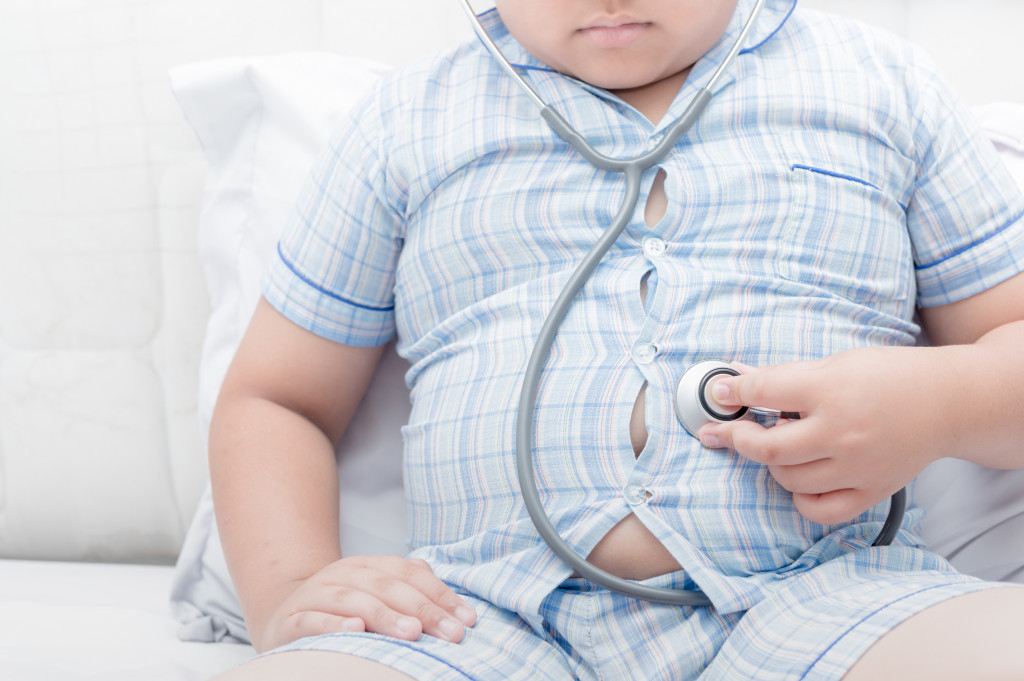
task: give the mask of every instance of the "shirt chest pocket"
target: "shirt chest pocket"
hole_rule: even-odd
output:
[[[912,249],[906,226],[906,210],[912,184],[913,166],[910,160],[866,139],[845,140],[840,136],[826,149],[818,138],[810,140],[797,136],[786,152],[785,178],[791,203],[780,231],[782,256],[779,266],[781,276],[818,289],[822,295],[835,296],[862,303],[879,304],[912,301],[916,294],[913,272]]]

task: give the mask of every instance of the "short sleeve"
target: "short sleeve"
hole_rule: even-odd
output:
[[[296,204],[295,212],[279,243],[264,282],[263,294],[270,304],[293,322],[323,337],[343,344],[366,347],[381,345],[395,336],[394,289],[396,263],[401,249],[401,214],[387,201],[387,173],[380,142],[384,124],[371,101],[357,111],[337,133],[320,157]]]
[[[1024,195],[968,108],[937,73],[929,58],[916,51],[907,73],[907,85],[914,122],[914,152],[918,170],[914,191],[907,209],[907,225],[914,248],[919,306],[926,307],[947,304],[972,296],[1008,279],[1024,270]]]

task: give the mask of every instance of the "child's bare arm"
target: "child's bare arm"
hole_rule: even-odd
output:
[[[369,630],[414,640],[422,632],[457,641],[473,619],[459,598],[435,577],[424,562],[383,556],[342,557],[339,543],[338,496],[335,448],[365,392],[383,349],[338,345],[299,328],[261,300],[222,388],[210,429],[210,470],[218,525],[232,578],[238,591],[251,638],[258,651],[269,649],[300,637],[341,630]]]
[[[1024,275],[1020,275],[964,301],[922,311],[923,321],[936,348],[862,348],[812,362],[800,362],[755,370],[741,377],[725,377],[715,383],[716,399],[725,404],[747,404],[801,412],[803,418],[767,430],[748,420],[707,426],[699,433],[705,445],[735,448],[741,455],[769,466],[774,478],[793,495],[799,511],[809,519],[824,523],[846,521],[891,495],[937,458],[954,457],[997,468],[1024,468],[1024,421],[1020,417],[1024,404]]]

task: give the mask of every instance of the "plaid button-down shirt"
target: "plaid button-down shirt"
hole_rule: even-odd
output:
[[[1024,270],[1024,200],[968,114],[920,51],[847,19],[793,9],[794,0],[770,0],[757,30],[698,122],[665,160],[667,212],[654,228],[645,225],[643,209],[658,169],[647,171],[635,217],[575,302],[554,344],[538,397],[534,448],[539,489],[553,522],[573,548],[586,555],[613,525],[634,512],[685,569],[660,581],[704,590],[723,613],[742,610],[761,599],[764,585],[871,541],[887,512],[884,504],[845,527],[825,527],[805,521],[765,468],[728,453],[704,449],[674,417],[672,393],[685,368],[704,359],[738,360],[754,366],[817,358],[860,346],[913,344],[919,332],[914,309],[967,298]],[[444,578],[505,607],[529,614],[570,573],[540,540],[525,512],[515,474],[514,421],[524,367],[540,324],[569,274],[612,218],[622,197],[623,178],[593,168],[546,126],[533,106],[475,41],[388,77],[338,135],[319,163],[268,277],[264,295],[297,324],[342,343],[373,346],[398,335],[400,353],[409,359],[413,409],[404,436],[412,547]],[[742,0],[724,39],[696,64],[664,121],[654,125],[616,96],[547,69],[513,40],[493,11],[484,17],[490,32],[536,88],[599,150],[628,157],[647,149],[681,111],[726,53],[753,2]],[[645,383],[648,444],[637,458],[629,437],[630,412]],[[899,541],[915,544],[913,509]]]

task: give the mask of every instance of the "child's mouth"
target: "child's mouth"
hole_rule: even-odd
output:
[[[593,26],[581,29],[579,33],[599,47],[624,47],[638,40],[649,28],[650,24],[638,22],[604,26]]]

